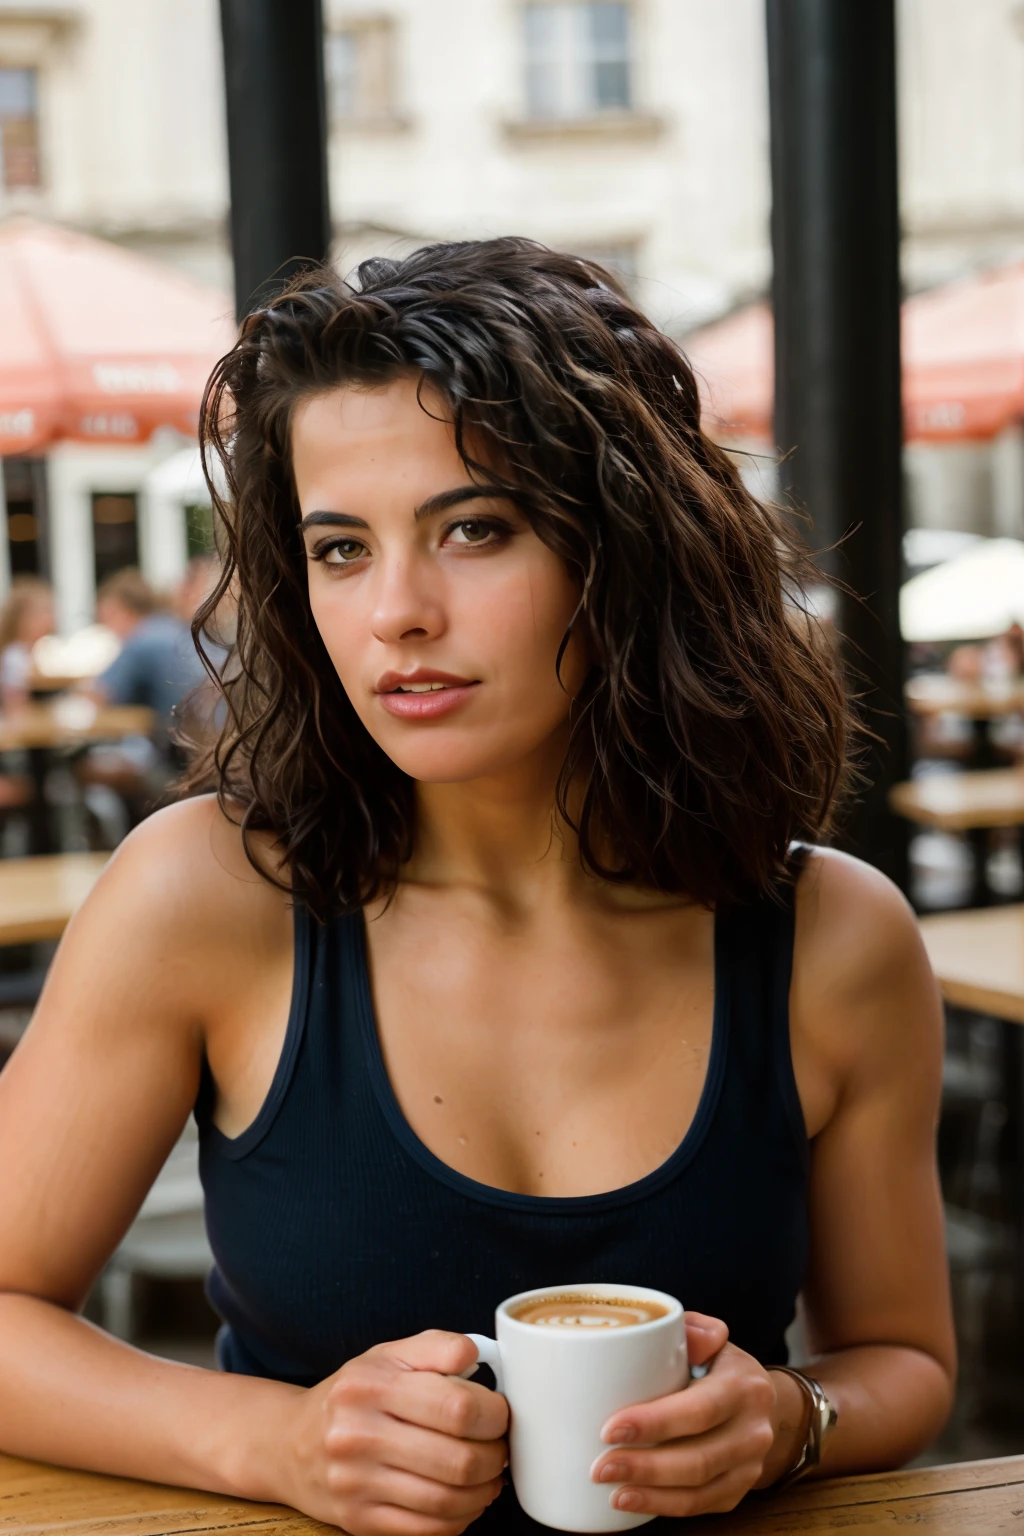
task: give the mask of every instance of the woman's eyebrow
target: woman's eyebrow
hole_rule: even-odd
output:
[[[370,526],[364,519],[348,514],[325,510],[318,510],[306,515],[301,521],[299,527],[300,533],[304,533],[308,528],[319,526],[333,526],[356,527],[366,529]]]
[[[414,517],[416,521],[441,513],[461,504],[478,499],[493,499],[498,493],[492,488],[473,485],[464,485],[435,494],[424,501],[414,510]]]

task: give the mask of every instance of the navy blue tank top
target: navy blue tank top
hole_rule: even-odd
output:
[[[725,1319],[734,1342],[767,1365],[787,1361],[785,1337],[804,1274],[807,1251],[807,1138],[791,1065],[788,1006],[794,923],[791,891],[781,903],[768,900],[716,918],[713,1034],[705,1083],[694,1119],[681,1143],[661,1166],[627,1187],[583,1197],[541,1197],[504,1191],[475,1181],[445,1165],[412,1133],[392,1090],[378,1043],[360,915],[320,925],[296,907],[294,989],[282,1054],[267,1097],[251,1127],[230,1139],[212,1125],[213,1085],[207,1072],[196,1108],[208,1232],[215,1261],[207,1291],[224,1324],[219,1337],[219,1362],[229,1370],[311,1386],[372,1345],[433,1328],[491,1333],[496,1304],[519,1290],[584,1281],[607,1281],[650,1286],[678,1296],[687,1307]]]

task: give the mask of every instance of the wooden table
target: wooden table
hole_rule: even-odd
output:
[[[949,712],[968,718],[974,723],[974,748],[972,759],[977,767],[991,767],[995,761],[989,727],[992,719],[1024,711],[1024,679],[1008,680],[1002,683],[962,681],[940,673],[920,675],[908,681],[905,688],[905,702],[912,713],[925,716]]]
[[[921,675],[908,681],[905,688],[905,699],[910,710],[915,714],[924,715],[951,712],[973,719],[989,719],[1024,710],[1024,679],[1016,679],[1005,683],[960,681],[943,673]]]
[[[143,706],[108,706],[90,710],[86,698],[76,700],[62,699],[47,703],[32,703],[15,713],[0,716],[0,752],[27,751],[34,795],[29,811],[31,848],[34,854],[43,855],[55,852],[58,846],[46,797],[46,782],[51,753],[58,750],[118,740],[130,735],[149,735],[156,724],[155,712]],[[76,705],[81,711],[76,720]]]
[[[929,915],[918,920],[927,952],[944,998],[950,1005],[992,1016],[1004,1022],[1002,1045],[1002,1078],[1005,1086],[1010,1156],[1016,1169],[1010,1196],[1018,1247],[1018,1283],[1024,1295],[1024,1036],[1016,1026],[1024,1025],[1024,903],[979,910]]]
[[[78,723],[62,714],[61,701],[54,703],[34,703],[14,714],[0,715],[0,752],[39,749],[51,750],[120,739],[129,735],[149,735],[156,722],[155,712],[143,706],[105,706],[94,711],[92,717],[87,719],[84,712]]]
[[[0,945],[29,943],[58,938],[73,914],[89,894],[111,855],[102,852],[69,854],[0,860]]]
[[[946,1536],[1021,1531],[1024,1526],[1024,1457],[1012,1457],[930,1469],[804,1484],[778,1496],[754,1496],[732,1515],[657,1524],[653,1529],[678,1532],[680,1536],[794,1536],[856,1527],[859,1536],[890,1536],[895,1526],[910,1525]],[[179,1533],[218,1533],[243,1529],[257,1536],[336,1536],[336,1530],[283,1507],[241,1502],[215,1495],[70,1471],[0,1456],[0,1531],[6,1536],[42,1536],[58,1532],[108,1536],[175,1536]],[[523,1529],[541,1536],[542,1528],[524,1520]],[[486,1536],[488,1520],[479,1529]]]
[[[938,914],[922,917],[919,923],[929,957],[944,997],[951,1004],[1024,1025],[1024,904],[1015,904],[983,910]]]
[[[1024,821],[1024,769],[993,769],[979,772],[940,773],[895,785],[890,792],[890,803],[897,813],[919,824],[949,831],[960,831],[1022,825]]]
[[[895,785],[890,792],[890,804],[898,814],[918,824],[949,832],[967,832],[971,843],[974,862],[972,905],[986,905],[993,898],[986,877],[989,829],[996,827],[1024,827],[1024,771],[1017,769],[990,769],[977,772],[937,774]]]

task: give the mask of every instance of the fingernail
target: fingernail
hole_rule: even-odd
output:
[[[622,1510],[635,1511],[642,1509],[643,1504],[642,1496],[637,1492],[629,1490],[620,1490],[611,1497],[611,1507]]]
[[[612,1461],[603,1465],[598,1476],[598,1481],[605,1483],[618,1482],[624,1482],[628,1475],[626,1466],[622,1463]]]
[[[601,1439],[608,1444],[629,1444],[637,1439],[637,1431],[635,1425],[627,1424],[606,1425],[601,1432]]]

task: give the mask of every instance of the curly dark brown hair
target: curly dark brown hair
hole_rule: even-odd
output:
[[[290,424],[297,402],[344,384],[381,385],[401,375],[416,377],[445,403],[468,474],[513,502],[577,578],[580,597],[576,617],[593,664],[571,711],[571,737],[556,796],[560,813],[576,830],[583,865],[608,880],[633,882],[718,907],[775,889],[789,877],[789,846],[825,836],[845,768],[849,728],[846,700],[831,649],[799,600],[810,567],[787,517],[750,496],[729,456],[701,432],[698,386],[683,356],[601,267],[522,238],[425,246],[404,260],[370,259],[348,283],[327,268],[308,271],[242,324],[239,340],[210,377],[202,412],[203,451],[225,554],[222,577],[193,624],[197,645],[226,593],[237,602],[237,638],[221,684],[227,704],[219,739],[194,766],[186,787],[215,786],[226,811],[240,820],[251,859],[251,831],[272,832],[296,896],[321,920],[392,891],[415,836],[414,784],[371,739],[344,692],[311,616],[289,449]]]

